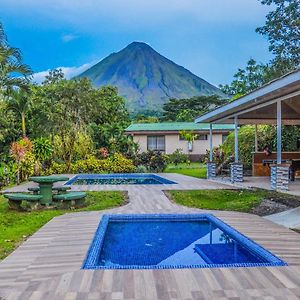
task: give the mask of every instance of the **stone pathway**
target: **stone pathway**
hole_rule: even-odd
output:
[[[275,223],[279,224],[288,228],[299,229],[300,229],[300,207],[298,207],[293,209],[292,209],[282,212],[275,214],[270,215],[265,217],[267,219]]]
[[[254,215],[233,212],[211,211],[203,211],[180,206],[170,202],[162,191],[172,189],[223,189],[229,186],[176,174],[163,174],[161,175],[180,184],[173,185],[107,186],[72,186],[73,190],[128,190],[129,203],[124,206],[106,211],[71,213],[56,217],[44,226],[4,260],[0,264],[0,295],[6,300],[20,299],[24,300],[69,299],[179,299],[300,299],[300,235],[292,231]],[[213,214],[274,253],[289,263],[289,267],[218,269],[143,270],[81,270],[81,266],[101,217],[105,213],[115,214],[122,213],[194,213],[208,212]],[[26,189],[30,183],[21,188]]]

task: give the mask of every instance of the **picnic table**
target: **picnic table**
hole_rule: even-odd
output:
[[[52,203],[53,195],[53,190],[52,192],[53,184],[56,182],[63,181],[67,181],[69,178],[65,176],[56,176],[50,175],[52,176],[33,176],[28,179],[39,184],[40,192],[40,194],[42,197],[40,201],[41,204],[48,205]]]

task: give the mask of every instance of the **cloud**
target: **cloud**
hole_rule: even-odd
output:
[[[74,40],[78,38],[80,36],[73,34],[65,34],[61,36],[62,41],[66,43],[67,43]]]
[[[81,74],[83,72],[95,64],[95,62],[91,62],[82,65],[78,67],[58,67],[55,69],[62,69],[62,71],[64,74],[66,79],[70,79],[77,75]],[[41,84],[45,79],[45,78],[49,73],[50,69],[47,70],[38,72],[37,72],[33,74],[33,78],[32,81],[38,84]]]
[[[256,0],[171,0],[166,1],[158,0],[145,1],[137,0],[112,0],[108,1],[102,0],[42,0],[1,0],[3,8],[13,9],[17,6],[20,11],[30,13],[36,13],[40,16],[45,16],[50,17],[54,20],[61,20],[66,21],[74,25],[81,25],[82,27],[98,25],[97,29],[101,30],[101,23],[111,24],[130,27],[131,28],[140,25],[147,27],[159,27],[161,24],[166,23],[170,20],[177,20],[179,17],[187,20],[195,19],[199,22],[214,22],[219,23],[226,22],[230,23],[241,22],[249,22],[254,23],[269,11],[271,7],[262,5]]]

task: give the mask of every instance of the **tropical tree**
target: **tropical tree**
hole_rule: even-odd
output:
[[[1,46],[6,44],[7,40],[6,35],[4,31],[4,29],[2,24],[0,21],[0,44]]]
[[[300,65],[300,0],[258,0],[264,5],[275,5],[275,9],[267,14],[265,25],[256,29],[256,31],[264,36],[266,36],[270,44],[269,49],[275,56],[273,63],[275,65],[279,65],[282,70],[284,64],[286,69],[282,71],[285,72]]]
[[[237,98],[257,88],[270,81],[279,77],[296,68],[300,65],[300,0],[258,0],[264,5],[272,5],[276,8],[267,14],[264,26],[257,28],[256,31],[266,37],[270,43],[269,50],[274,54],[274,58],[269,62],[265,64],[261,63],[257,63],[253,58],[249,60],[245,69],[240,68],[234,76],[234,80],[229,84],[220,86],[223,92],[233,96],[233,99]]]
[[[194,131],[189,131],[183,130],[179,132],[180,138],[181,136],[184,140],[188,141],[188,151],[192,151],[193,147],[193,143],[198,136],[198,135],[193,132]]]
[[[17,48],[12,47],[8,45],[5,33],[2,25],[0,22],[0,96],[4,96],[7,91],[11,90],[16,87],[22,87],[28,83],[26,76],[28,76],[32,74],[30,67],[23,63],[21,51]]]
[[[234,99],[238,98],[251,91],[261,86],[268,81],[267,70],[268,66],[260,63],[257,63],[254,59],[250,59],[247,63],[247,65],[245,69],[238,68],[238,72],[234,74],[234,80],[229,84],[224,85],[220,85],[221,90],[228,95],[232,95]]]
[[[13,111],[19,118],[20,116],[22,132],[23,137],[26,137],[26,117],[30,109],[30,105],[31,101],[28,92],[25,91],[21,89],[17,89],[19,90],[14,90],[10,91],[9,96],[7,99],[7,110]]]

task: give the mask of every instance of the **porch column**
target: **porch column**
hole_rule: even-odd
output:
[[[284,191],[288,190],[289,184],[289,172],[290,166],[286,164],[282,164],[282,104],[280,100],[278,100],[277,103],[277,164],[271,166],[271,187],[273,190]]]
[[[215,179],[216,177],[216,164],[217,163],[213,162],[213,132],[212,127],[213,129],[213,125],[214,124],[210,123],[209,132],[209,145],[210,147],[209,160],[207,163],[207,179]]]
[[[258,126],[259,125],[255,124],[255,151],[257,154],[258,150]]]
[[[238,163],[239,162],[238,145],[238,117],[236,116],[234,117],[235,127],[234,131],[235,133],[235,163]]]
[[[235,141],[234,152],[235,161],[230,166],[230,177],[232,183],[239,182],[243,182],[243,164],[239,162],[239,156],[238,149],[239,151],[238,136],[238,116],[236,116],[234,117],[235,129],[234,131],[235,135]]]
[[[281,101],[277,101],[277,164],[281,164],[282,162],[282,120],[281,122],[282,114],[282,110]]]

